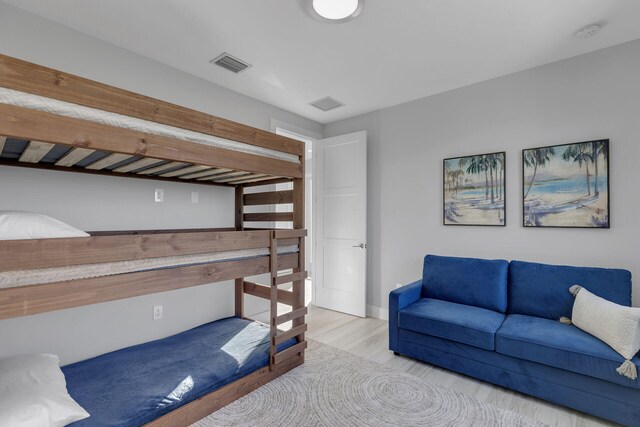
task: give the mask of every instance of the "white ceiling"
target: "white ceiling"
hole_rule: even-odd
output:
[[[367,0],[362,15],[354,21],[341,24],[321,23],[309,16],[304,0],[6,0],[5,2],[189,73],[322,123],[326,123],[360,114],[640,38],[640,0]],[[237,75],[207,63],[224,50],[250,63],[253,67]],[[347,105],[330,112],[321,112],[307,103],[330,95]],[[604,25],[597,37],[585,40],[572,37],[577,29],[592,22]]]

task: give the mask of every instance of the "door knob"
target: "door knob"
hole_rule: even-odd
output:
[[[357,248],[366,249],[367,245],[366,247],[366,244],[362,243],[361,244],[353,246],[351,247]]]

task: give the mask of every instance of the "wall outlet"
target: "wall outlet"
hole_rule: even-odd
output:
[[[197,204],[199,201],[199,193],[197,192],[191,192],[191,203],[193,204]]]
[[[164,193],[163,189],[155,189],[154,195],[155,201],[156,202],[163,202],[164,200]]]
[[[159,320],[163,318],[163,306],[161,305],[157,306],[154,306],[153,311],[153,320]]]
[[[399,288],[403,287],[404,285],[400,283],[397,283],[396,285],[396,289]]]

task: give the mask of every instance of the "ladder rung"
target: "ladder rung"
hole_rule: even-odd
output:
[[[301,272],[275,277],[275,281],[276,285],[281,285],[286,283],[290,283],[296,281],[305,280],[307,277],[307,273],[308,272],[305,271]]]
[[[305,229],[282,229],[280,230],[276,230],[275,233],[275,237],[279,239],[284,238],[297,238],[306,237],[307,235],[307,230]]]
[[[293,328],[287,331],[280,331],[273,339],[276,346],[292,338],[302,334],[308,330],[307,324],[303,324]]]
[[[297,238],[279,238],[281,239],[277,239],[277,244],[279,247],[284,246],[296,246],[300,243],[299,242]],[[297,248],[294,252],[298,252]]]
[[[273,318],[272,319],[276,326],[298,318],[303,317],[307,314],[307,306],[302,308],[298,309]]]
[[[293,212],[261,212],[259,213],[245,213],[243,217],[246,222],[293,222]]]
[[[280,204],[284,204],[293,203],[293,190],[286,190],[284,191],[277,191],[256,193],[244,194],[243,200],[244,206],[267,205]]]
[[[307,341],[303,341],[281,352],[277,353],[273,356],[273,363],[276,365],[283,362],[288,359],[295,356],[303,351],[307,348]]]

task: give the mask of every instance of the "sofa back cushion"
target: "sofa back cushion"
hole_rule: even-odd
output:
[[[489,309],[500,312],[505,312],[507,307],[507,282],[508,262],[504,260],[488,260],[469,258],[446,257],[431,255],[427,255],[424,259],[422,296]]]
[[[592,293],[615,303],[627,306],[631,306],[631,274],[628,270],[584,267],[561,266],[518,261],[511,261],[509,268],[509,313],[533,316],[557,320],[562,316],[571,317],[574,298],[568,290],[573,285],[580,285]]]

